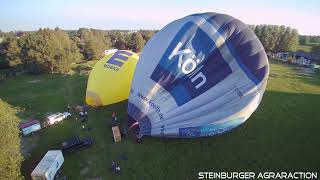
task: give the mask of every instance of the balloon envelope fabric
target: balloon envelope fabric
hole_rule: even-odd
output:
[[[142,52],[134,74],[128,105],[128,113],[130,117],[139,123],[139,134],[161,137],[184,137],[182,138],[213,136],[230,130],[246,121],[259,105],[266,87],[269,70],[269,63],[263,46],[249,27],[239,20],[224,14],[208,13],[190,15],[172,22],[166,26],[153,36],[146,45]]]
[[[95,64],[89,76],[87,87],[86,96],[86,100],[87,104],[95,107],[100,106],[112,104],[124,100],[128,99],[132,79],[134,72],[138,59],[138,55],[130,51],[121,50],[114,53],[109,54],[104,57]]]

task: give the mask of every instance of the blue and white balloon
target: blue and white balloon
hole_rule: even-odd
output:
[[[263,46],[249,27],[239,20],[227,15],[214,13],[203,13],[190,15],[172,22],[156,33],[146,45],[142,52],[134,74],[128,105],[128,113],[130,117],[139,123],[139,134],[161,137],[198,137],[211,136],[228,131],[238,126],[246,121],[259,105],[266,87],[269,70],[269,63]]]

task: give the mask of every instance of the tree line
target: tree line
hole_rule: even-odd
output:
[[[16,69],[24,70],[33,73],[66,73],[71,69],[72,63],[95,60],[101,59],[104,55],[104,51],[111,48],[126,49],[136,52],[140,52],[146,43],[153,35],[156,31],[152,30],[130,31],[107,31],[92,29],[81,28],[76,31],[65,31],[58,28],[53,29],[46,28],[33,32],[1,33],[2,39],[0,46],[0,67],[12,67]]]
[[[5,66],[23,70],[33,73],[67,73],[71,68],[72,63],[95,60],[101,59],[104,55],[104,50],[112,48],[121,49],[127,49],[136,52],[140,52],[146,43],[157,31],[153,30],[127,31],[89,29],[81,28],[77,30],[69,31],[62,30],[58,28],[52,29],[44,28],[34,32],[16,32],[4,33],[0,31],[0,39],[2,36],[2,42],[0,42],[0,68]],[[312,43],[320,41],[318,36],[300,36],[297,30],[290,27],[274,25],[249,25],[260,40],[266,51],[277,52],[292,52],[296,51],[299,45],[308,42]]]
[[[252,29],[261,42],[264,47],[266,51],[279,52],[284,52],[282,51],[289,52],[293,52],[297,50],[299,43],[299,34],[297,30],[290,27],[281,26],[275,25],[250,25],[249,27]]]
[[[312,36],[308,35],[310,36],[306,35],[301,35],[299,38],[299,43],[302,45],[318,44],[320,44],[320,36],[316,36],[314,35]]]

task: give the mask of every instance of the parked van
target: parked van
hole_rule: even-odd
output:
[[[32,133],[41,129],[41,127],[39,121],[35,120],[31,120],[33,121],[25,122],[21,122],[19,125],[19,127],[21,131],[23,134],[24,135],[28,135]]]
[[[61,150],[49,150],[45,155],[33,171],[32,170],[31,176],[33,180],[53,180],[55,177],[55,175],[62,165],[64,161],[64,158]]]
[[[71,116],[72,115],[68,112],[60,113],[61,112],[57,113],[47,116],[46,119],[48,124],[51,125],[61,121]]]

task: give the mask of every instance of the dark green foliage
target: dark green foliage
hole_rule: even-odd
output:
[[[3,51],[2,50],[3,56],[6,62],[4,63],[12,67],[15,67],[22,64],[21,55],[21,48],[20,46],[18,37],[12,36],[8,36],[4,41],[2,45]]]
[[[9,66],[15,68],[23,69],[29,72],[34,73],[41,73],[45,72],[50,73],[64,73],[69,71],[71,67],[71,64],[83,58],[79,51],[77,47],[75,42],[71,40],[66,32],[57,28],[55,30],[47,29],[41,29],[37,32],[25,33],[18,33],[15,35],[8,35],[4,42],[2,46],[2,55]]]
[[[320,44],[320,36],[316,36],[314,35],[312,36],[308,35],[310,36],[306,35],[302,35],[299,37],[299,41],[301,45],[305,45],[316,44]]]
[[[260,40],[266,51],[272,51],[276,52],[283,51],[294,51],[298,48],[299,42],[299,35],[297,30],[289,27],[273,25],[259,25],[257,26],[249,26],[249,28],[253,29],[255,33]]]
[[[110,32],[109,36],[110,36],[112,42],[112,46],[118,49],[129,49],[129,37],[127,33],[121,32]]]
[[[24,57],[23,62],[25,67],[29,72],[36,73],[48,72],[49,73],[63,73],[68,72],[71,68],[71,64],[77,61],[82,58],[76,45],[69,37],[67,33],[62,30],[57,29],[53,30],[49,29],[41,29],[35,33],[26,35],[23,39],[24,41],[22,47],[22,54]]]
[[[82,52],[86,60],[96,60],[101,59],[104,55],[104,50],[109,49],[111,45],[111,39],[109,38],[105,32],[98,30],[81,28],[78,32],[78,35],[80,43],[79,44]]]
[[[129,45],[130,49],[134,51],[135,52],[140,52],[143,48],[146,42],[143,37],[141,33],[139,32],[134,32],[136,33],[132,33],[129,41]]]
[[[11,179],[9,180],[21,179],[20,168],[23,159],[20,153],[20,142],[18,125],[19,123],[19,119],[16,115],[17,111],[11,106],[5,102],[0,99],[0,179]]]
[[[158,31],[154,30],[140,30],[139,32],[142,34],[143,38],[146,42],[150,39],[151,39],[151,37]]]

